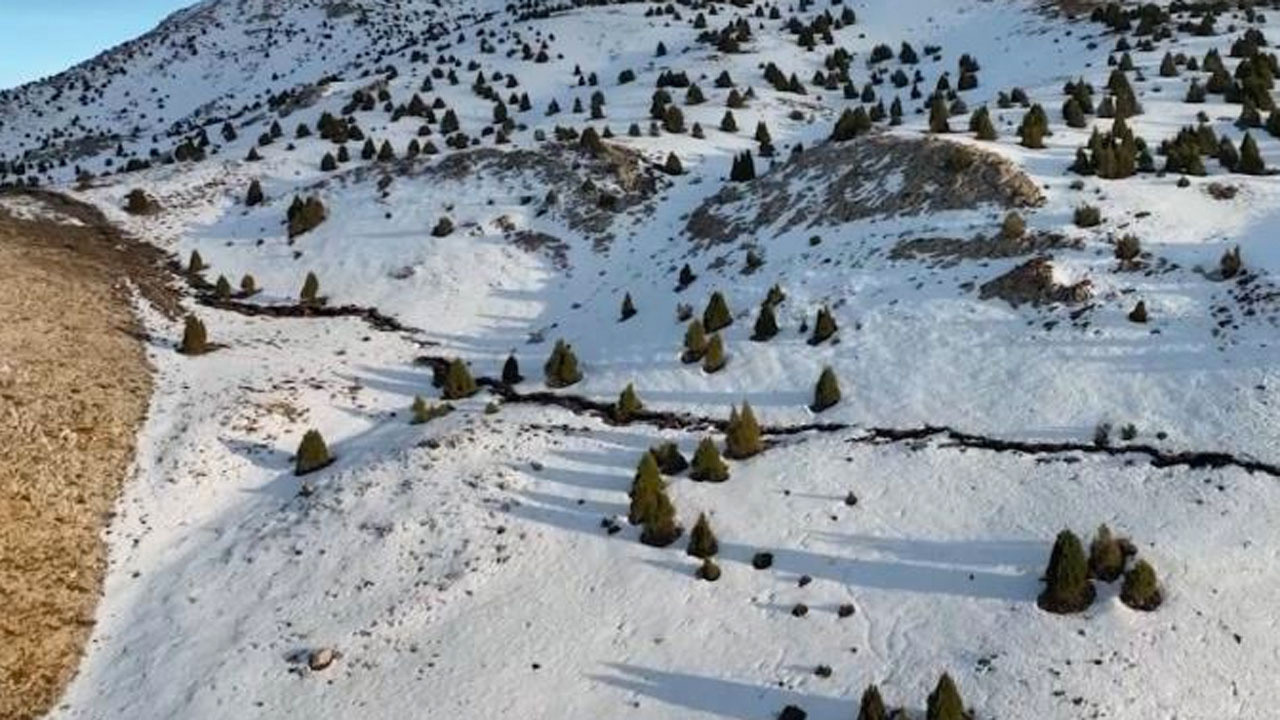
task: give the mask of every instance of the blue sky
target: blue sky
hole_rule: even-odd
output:
[[[153,28],[160,20],[175,10],[193,4],[197,0],[0,0],[0,88],[6,88],[56,73]]]

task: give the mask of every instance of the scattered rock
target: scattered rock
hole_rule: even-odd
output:
[[[787,705],[778,716],[778,720],[806,720],[807,716],[806,712],[797,706],[793,705]]]
[[[336,650],[329,648],[319,648],[311,652],[308,657],[308,667],[313,671],[321,671],[329,667],[339,656]]]

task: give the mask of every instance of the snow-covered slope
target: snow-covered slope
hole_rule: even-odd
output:
[[[1083,77],[1102,99],[1123,37],[1142,114],[1126,120],[1163,168],[1158,144],[1198,120],[1240,145],[1239,102],[1183,103],[1196,69],[1161,76],[1166,50],[1202,60],[1215,47],[1232,73],[1231,43],[1248,27],[1270,31],[1266,16],[1221,10],[1214,35],[1193,33],[1206,9],[1178,7],[1162,33],[1118,32],[1028,0],[562,6],[357,1],[206,0],[138,40],[56,78],[0,94],[0,170],[61,188],[183,259],[198,251],[207,281],[251,274],[262,291],[247,302],[286,307],[312,271],[330,304],[374,308],[410,329],[386,334],[352,318],[256,318],[191,303],[222,349],[194,359],[172,352],[182,328],[149,312],[158,388],[137,466],[111,533],[113,563],[91,648],[56,717],[505,717],[770,718],[794,704],[820,720],[852,716],[869,682],[916,718],[940,673],[952,673],[977,718],[1266,717],[1280,650],[1267,599],[1277,591],[1275,380],[1277,176],[1230,173],[1208,156],[1206,177],[1150,172],[1112,181],[1068,172],[1078,149],[1113,122],[1091,115],[1080,129],[1063,124],[1064,84]],[[683,546],[645,547],[625,521],[632,473],[646,448],[669,439],[689,455],[707,430],[616,424],[546,403],[496,401],[486,391],[426,425],[407,424],[412,398],[439,394],[417,356],[464,357],[475,375],[494,376],[513,352],[527,377],[517,391],[542,389],[541,365],[558,339],[573,344],[585,378],[563,393],[609,402],[630,382],[650,409],[721,418],[745,400],[768,426],[834,423],[833,431],[778,435],[767,453],[737,462],[722,486],[669,477],[671,498],[686,529],[705,511],[720,538],[722,579],[701,583]],[[1124,606],[1113,583],[1083,615],[1050,615],[1035,604],[1054,535],[1066,526],[1087,537],[1102,522],[1130,538],[1161,575],[1165,605],[1150,615]],[[679,303],[701,312],[713,290],[724,293],[736,321],[722,332],[729,363],[716,374],[682,362]],[[955,89],[963,54],[978,61],[977,86],[951,94],[971,110],[987,105],[999,139],[975,140],[961,111],[927,148],[928,100],[942,76]],[[1051,280],[1079,297],[1013,305],[982,288],[1042,252],[1052,256]],[[841,111],[898,99],[903,121],[845,143],[829,139]],[[947,439],[875,442],[866,429],[927,425],[1025,444],[1015,453]],[[338,460],[301,484],[290,457],[308,428],[322,430]],[[1046,110],[1052,132],[1041,148],[1022,147],[1015,132],[1028,108],[997,101],[1017,87]],[[685,127],[651,117],[655,86],[680,71],[701,91],[667,87]],[[295,196],[321,199],[326,221],[291,238],[284,219]],[[775,283],[786,291],[772,341],[751,340],[759,305]],[[821,369],[833,368],[844,398],[822,414],[808,408]],[[1161,455],[1088,451],[1101,425]],[[319,124],[326,114],[358,127],[345,160]],[[835,341],[808,343],[817,310],[828,306],[840,328]],[[739,20],[751,29],[735,53],[704,36]],[[1025,237],[995,242],[1010,205],[1027,221]],[[125,213],[126,195],[139,188],[160,203],[156,214]],[[1250,131],[1268,165],[1280,164],[1280,144],[1260,127]],[[750,150],[759,180],[730,182],[731,162]],[[1134,234],[1144,253],[1132,264],[1115,259],[1116,239]],[[307,670],[306,654],[335,647],[342,657],[325,671]],[[769,63],[804,86],[804,94],[775,88],[764,77]],[[1238,244],[1245,271],[1223,280],[1218,258]],[[809,50],[792,27],[836,20]],[[1181,453],[1221,453],[1219,466],[1166,462]],[[1101,223],[1081,228],[1074,215],[1086,203],[1100,210]],[[774,552],[772,569],[751,569],[756,551]],[[847,92],[836,48],[849,53]],[[626,294],[639,312],[619,322]],[[682,265],[698,277],[677,291]],[[590,125],[604,147],[577,138]],[[1141,299],[1148,322],[1128,318]],[[245,202],[254,180],[265,200]]]

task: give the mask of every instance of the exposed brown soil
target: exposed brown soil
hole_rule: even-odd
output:
[[[759,234],[769,227],[787,228],[832,226],[875,216],[907,215],[992,206],[1003,208],[1020,208],[1040,205],[1044,199],[1037,185],[1011,162],[992,152],[932,137],[913,138],[875,133],[846,143],[825,143],[788,159],[783,165],[748,183],[729,183],[692,213],[685,230],[692,239],[717,244]]]
[[[161,252],[120,237],[95,210],[50,193],[0,194],[0,420],[0,666],[0,719],[27,719],[43,715],[73,675],[92,626],[106,560],[103,530],[133,457],[136,435],[147,409],[152,384],[143,346],[143,331],[132,312],[130,283],[162,310],[175,314],[178,299],[168,286]],[[6,201],[52,212],[53,219],[41,219],[38,213],[13,214],[5,210]]]
[[[1025,303],[1036,305],[1051,303],[1077,304],[1087,301],[1092,295],[1092,283],[1087,278],[1071,285],[1063,285],[1056,282],[1053,276],[1053,268],[1050,255],[1034,258],[983,284],[980,288],[980,299],[1000,298],[1016,307]]]
[[[890,251],[889,257],[894,260],[927,259],[941,265],[948,266],[966,259],[992,259],[1016,257],[1041,253],[1057,249],[1083,249],[1083,241],[1055,233],[1036,232],[1012,238],[997,234],[966,239],[956,238],[915,238],[899,241]]]

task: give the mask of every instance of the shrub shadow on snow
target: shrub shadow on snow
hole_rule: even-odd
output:
[[[856,710],[856,700],[817,695],[778,687],[774,685],[762,685],[688,673],[672,672],[622,663],[607,663],[612,675],[590,675],[592,680],[667,704],[686,708],[691,711],[744,720],[757,720],[774,716],[787,705],[797,705],[815,718],[852,717]]]
[[[291,465],[291,455],[266,442],[257,442],[236,438],[219,438],[219,442],[230,452],[246,460],[256,467],[277,472],[281,472],[289,469]]]
[[[1023,602],[1033,601],[1039,591],[1039,572],[1002,573],[961,566],[946,566],[921,562],[872,559],[826,554],[800,549],[751,547],[721,540],[720,557],[723,563],[730,562],[750,568],[752,555],[760,551],[768,551],[774,554],[774,565],[767,572],[784,574],[798,578],[803,575],[864,589],[947,595],[977,599]]]
[[[618,491],[628,489],[630,482],[629,476],[611,472],[596,472],[560,467],[544,466],[539,470],[531,470],[523,465],[507,465],[514,471],[527,474],[541,481],[591,490]]]
[[[432,384],[432,376],[429,370],[416,371],[366,365],[358,367],[359,375],[340,374],[336,375],[344,381],[370,389],[410,397],[417,395],[428,397],[435,394]]]
[[[630,452],[633,448],[626,448],[627,452],[620,451],[610,452],[591,452],[576,450],[556,450],[553,454],[558,457],[577,464],[595,466],[612,469],[621,469],[629,471],[634,471],[643,455],[648,449],[648,445],[634,447],[634,452]]]
[[[1038,540],[994,540],[950,541],[922,540],[907,538],[880,537],[871,535],[818,532],[816,536],[832,544],[846,545],[907,561],[974,567],[986,566],[1019,568],[1034,572],[1043,566],[1049,556],[1052,543]]]
[[[583,499],[581,504],[575,499],[530,491],[522,491],[519,496],[522,501],[518,504],[511,504],[507,512],[515,518],[546,525],[565,530],[582,533],[603,539],[608,537],[601,527],[601,518],[624,514],[628,508],[620,503],[608,503]]]

